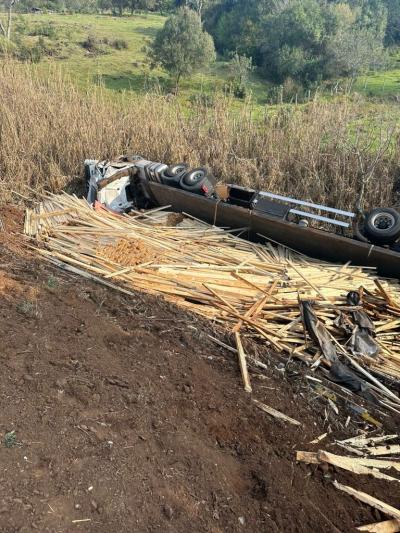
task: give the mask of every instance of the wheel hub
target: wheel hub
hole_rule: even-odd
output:
[[[371,222],[374,227],[379,230],[386,230],[392,228],[395,224],[395,218],[389,213],[382,213],[374,216]]]

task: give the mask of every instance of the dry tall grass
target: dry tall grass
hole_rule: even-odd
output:
[[[189,112],[181,109],[178,102],[158,95],[134,96],[114,100],[104,91],[94,90],[84,94],[56,72],[44,80],[31,67],[4,60],[0,68],[0,200],[9,201],[14,191],[27,195],[27,186],[36,190],[48,189],[55,191],[71,185],[82,173],[82,163],[85,158],[109,157],[128,152],[139,153],[150,159],[170,162],[187,161],[193,165],[207,164],[220,178],[345,208],[352,207],[363,176],[370,178],[366,187],[365,206],[394,204],[397,174],[400,162],[400,145],[398,133],[393,133],[387,146],[384,139],[388,132],[375,132],[373,139],[367,128],[357,130],[361,107],[347,99],[334,102],[316,101],[308,105],[272,110],[263,118],[253,118],[251,106],[246,106],[239,112],[231,112],[230,101],[219,99],[212,108],[196,107]]]

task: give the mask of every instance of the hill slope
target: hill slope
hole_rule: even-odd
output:
[[[71,15],[51,14],[19,15],[16,27],[17,34],[25,42],[35,43],[41,35],[47,46],[54,51],[54,56],[46,59],[45,64],[49,65],[55,61],[68,71],[81,86],[100,82],[110,89],[142,91],[158,83],[168,88],[169,81],[167,75],[160,71],[150,71],[145,61],[145,46],[154,36],[156,32],[165,22],[166,18],[158,14],[139,13],[132,16],[116,17],[108,15]],[[229,73],[226,62],[218,60],[214,65],[182,81],[182,95],[189,96],[195,92],[211,92],[217,87],[222,88],[227,81]],[[258,100],[266,99],[267,84],[252,76],[251,88]],[[81,45],[89,38],[97,40],[98,50],[85,48]],[[122,49],[115,49],[114,41],[124,41],[118,45]],[[110,44],[100,43],[105,40]]]

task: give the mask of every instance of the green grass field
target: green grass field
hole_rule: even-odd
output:
[[[16,21],[16,30],[22,41],[32,44],[39,38],[28,35],[39,28],[49,25],[55,29],[55,34],[52,38],[42,37],[47,44],[55,49],[54,56],[46,58],[40,63],[43,69],[56,62],[82,86],[101,83],[107,88],[118,91],[129,90],[140,92],[158,84],[166,90],[171,89],[170,81],[165,72],[155,70],[151,71],[146,63],[145,45],[154,38],[156,31],[165,23],[165,17],[157,14],[148,14],[142,13],[131,16],[115,17],[108,15],[76,15],[44,14],[20,15]],[[229,71],[227,63],[219,60],[208,68],[182,81],[180,90],[182,98],[187,98],[194,93],[203,92],[209,95],[216,90],[222,90],[229,77]],[[127,49],[117,50],[111,46],[106,45],[102,46],[104,53],[90,53],[81,45],[89,36],[94,37],[99,40],[107,40],[123,39],[128,45]],[[267,100],[268,85],[254,75],[250,82],[250,88],[257,102],[262,103]]]
[[[106,88],[114,98],[132,92],[141,94],[160,87],[165,95],[173,89],[173,85],[167,74],[160,70],[150,70],[146,60],[145,48],[165,22],[166,18],[160,14],[146,13],[137,13],[132,16],[116,17],[109,15],[80,15],[46,14],[36,14],[16,15],[14,23],[14,39],[31,46],[42,39],[48,49],[54,51],[49,55],[44,55],[39,64],[35,66],[41,73],[45,73],[57,66],[82,88],[98,85]],[[400,116],[400,110],[396,101],[400,94],[400,56],[393,55],[391,65],[391,70],[368,74],[359,78],[351,87],[351,91],[361,94],[365,99],[363,116],[359,118],[361,123],[369,123],[368,127],[380,128]],[[215,63],[190,77],[182,80],[178,97],[183,109],[187,108],[191,99],[200,93],[206,95],[221,94],[229,82],[230,75],[228,63],[219,58]],[[261,118],[267,113],[273,113],[281,107],[279,93],[280,89],[271,85],[252,73],[249,86],[252,96],[252,114]],[[81,46],[90,37],[100,43],[98,51],[90,51]],[[322,88],[318,92],[318,98],[328,99],[335,98],[334,94]],[[112,42],[118,39],[126,42],[127,48],[116,49]],[[243,102],[238,99],[233,99],[231,104],[234,110],[240,108]],[[350,83],[344,79],[341,87],[345,92]],[[314,98],[314,93],[310,92],[310,98]],[[48,32],[48,36],[38,36]]]
[[[384,70],[375,72],[365,75],[359,77],[354,86],[354,90],[363,94],[368,97],[371,97],[383,99],[396,99],[400,98],[400,54],[397,50],[391,53],[389,66],[388,70]]]
[[[369,97],[376,97],[381,98],[392,97],[396,97],[400,98],[400,69],[391,69],[393,70],[384,71],[362,76],[358,79],[354,86],[354,90],[363,94]]]

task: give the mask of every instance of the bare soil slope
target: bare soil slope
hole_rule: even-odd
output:
[[[323,406],[311,403],[299,380],[289,381],[271,363],[271,375],[265,380],[253,378],[254,396],[302,422],[302,428],[282,424],[257,409],[243,390],[235,358],[214,345],[207,337],[210,325],[159,300],[138,293],[136,300],[66,275],[43,264],[27,251],[19,234],[22,218],[20,211],[9,209],[0,212],[5,229],[0,234],[0,439],[0,532],[7,532],[153,532],[158,531],[189,532],[255,531],[276,532],[354,531],[355,527],[384,517],[335,490],[330,483],[334,478],[397,505],[400,491],[394,484],[296,464],[295,449],[319,449],[308,442],[326,431]],[[4,436],[15,429],[15,439],[10,448],[4,445]]]

